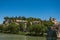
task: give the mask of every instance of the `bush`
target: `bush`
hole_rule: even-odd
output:
[[[9,23],[7,30],[10,32],[8,33],[13,33],[14,34],[19,33],[19,26],[17,24],[13,23],[11,23],[10,25]]]

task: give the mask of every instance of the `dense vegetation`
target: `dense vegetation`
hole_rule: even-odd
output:
[[[54,23],[50,20],[42,20],[38,18],[35,18],[31,17],[27,18],[23,16],[24,17],[18,16],[20,17],[4,17],[5,20],[2,25],[0,25],[0,32],[2,33],[6,33],[19,34],[21,32],[23,32],[27,34],[33,34],[34,36],[34,34],[37,35],[44,35],[44,33],[46,33],[47,28],[53,25]],[[17,25],[15,21],[18,20],[27,20],[28,21],[26,29],[24,26],[25,26],[24,23],[19,23],[19,25]],[[32,25],[29,23],[33,21],[40,21],[40,23],[38,24],[32,24]],[[8,20],[12,20],[13,22],[10,21],[8,25],[4,23],[6,22],[5,21],[7,21]],[[28,32],[29,33],[27,33],[27,32]]]

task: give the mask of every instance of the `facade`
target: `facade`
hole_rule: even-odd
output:
[[[5,20],[4,24],[10,25],[9,24],[13,22],[15,22],[18,26],[19,24],[20,23],[24,23],[25,29],[27,26],[28,21],[26,20],[14,20],[16,21],[9,20]],[[33,24],[39,24],[41,22],[39,21],[32,21],[30,22],[31,26]]]

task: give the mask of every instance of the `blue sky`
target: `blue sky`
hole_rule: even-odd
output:
[[[43,20],[44,19],[48,20],[50,18],[48,17],[53,17],[57,19],[59,22],[60,20],[60,0],[0,0],[0,22],[1,24],[4,20],[4,17],[7,16],[19,16],[32,17],[41,18]]]

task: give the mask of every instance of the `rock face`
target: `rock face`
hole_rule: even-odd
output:
[[[24,23],[25,26],[24,26],[26,29],[28,21],[26,20],[14,20],[16,21],[10,20],[5,20],[5,23],[3,24],[7,24],[5,25],[12,23],[13,22],[17,24],[18,26],[20,23]],[[31,26],[33,24],[39,24],[41,22],[39,21],[32,21],[30,22]]]
[[[57,33],[57,37],[60,38],[60,23],[58,22],[56,22],[58,21],[54,18],[49,19],[54,23],[55,27],[57,27],[58,28]]]

